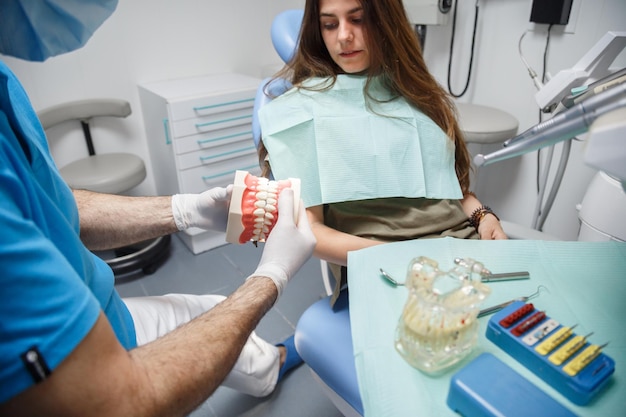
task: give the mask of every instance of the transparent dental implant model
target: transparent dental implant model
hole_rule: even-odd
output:
[[[470,353],[477,343],[479,326],[477,318],[481,304],[490,293],[490,288],[482,282],[480,273],[484,268],[482,264],[471,259],[464,259],[448,272],[440,271],[437,262],[427,257],[421,257],[411,260],[408,269],[406,283],[409,295],[396,329],[395,346],[400,355],[412,366],[428,374],[439,374],[460,361]]]

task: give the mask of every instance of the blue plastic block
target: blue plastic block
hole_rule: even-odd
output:
[[[505,416],[510,417],[546,416],[555,417],[575,417],[575,414],[548,395],[496,357],[488,353],[483,353],[458,372],[452,378],[447,399],[447,403],[450,408],[465,417]]]

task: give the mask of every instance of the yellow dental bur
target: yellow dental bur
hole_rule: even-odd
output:
[[[549,353],[571,336],[573,329],[577,326],[575,325],[571,327],[563,327],[557,330],[554,334],[550,336],[543,342],[534,349],[542,355],[546,355]]]
[[[585,336],[575,336],[562,347],[551,355],[548,359],[549,361],[558,366],[560,365],[580,349],[586,342],[588,337],[589,337],[594,333],[590,333]]]
[[[599,346],[597,345],[590,345],[578,355],[562,369],[567,374],[571,376],[575,376],[577,374],[590,363],[599,355],[601,351],[608,343]]]

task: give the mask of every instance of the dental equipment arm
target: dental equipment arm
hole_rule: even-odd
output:
[[[615,32],[609,31],[570,69],[560,71],[536,93],[535,99],[540,108],[545,112],[552,112],[558,105],[564,97],[568,95],[573,87],[578,87],[600,79],[610,74],[609,67],[626,46],[626,32]]]
[[[581,106],[584,102],[561,114],[562,116],[556,122],[548,123],[541,123],[523,134],[521,139],[514,138],[507,147],[487,155],[479,154],[474,158],[474,163],[479,167],[525,154],[547,146],[553,145],[559,142],[570,139],[586,131],[593,122],[600,116],[622,107],[626,106],[626,87],[622,85],[608,90],[594,97],[599,98],[606,95],[612,98],[622,97],[615,101],[601,100],[603,104],[590,111],[584,110]],[[565,115],[571,111],[574,115]]]
[[[562,112],[557,114],[552,118],[542,122],[530,128],[524,132],[504,142],[502,146],[507,147],[516,142],[530,138],[547,131],[554,125],[565,123],[569,120],[573,120],[581,116],[592,112],[610,103],[622,95],[626,95],[626,84],[622,84],[606,90]]]

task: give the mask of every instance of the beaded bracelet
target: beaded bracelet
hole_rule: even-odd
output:
[[[469,224],[474,227],[477,232],[480,223],[484,217],[488,214],[492,214],[498,221],[500,220],[490,207],[486,206],[481,206],[474,210],[469,218]]]

